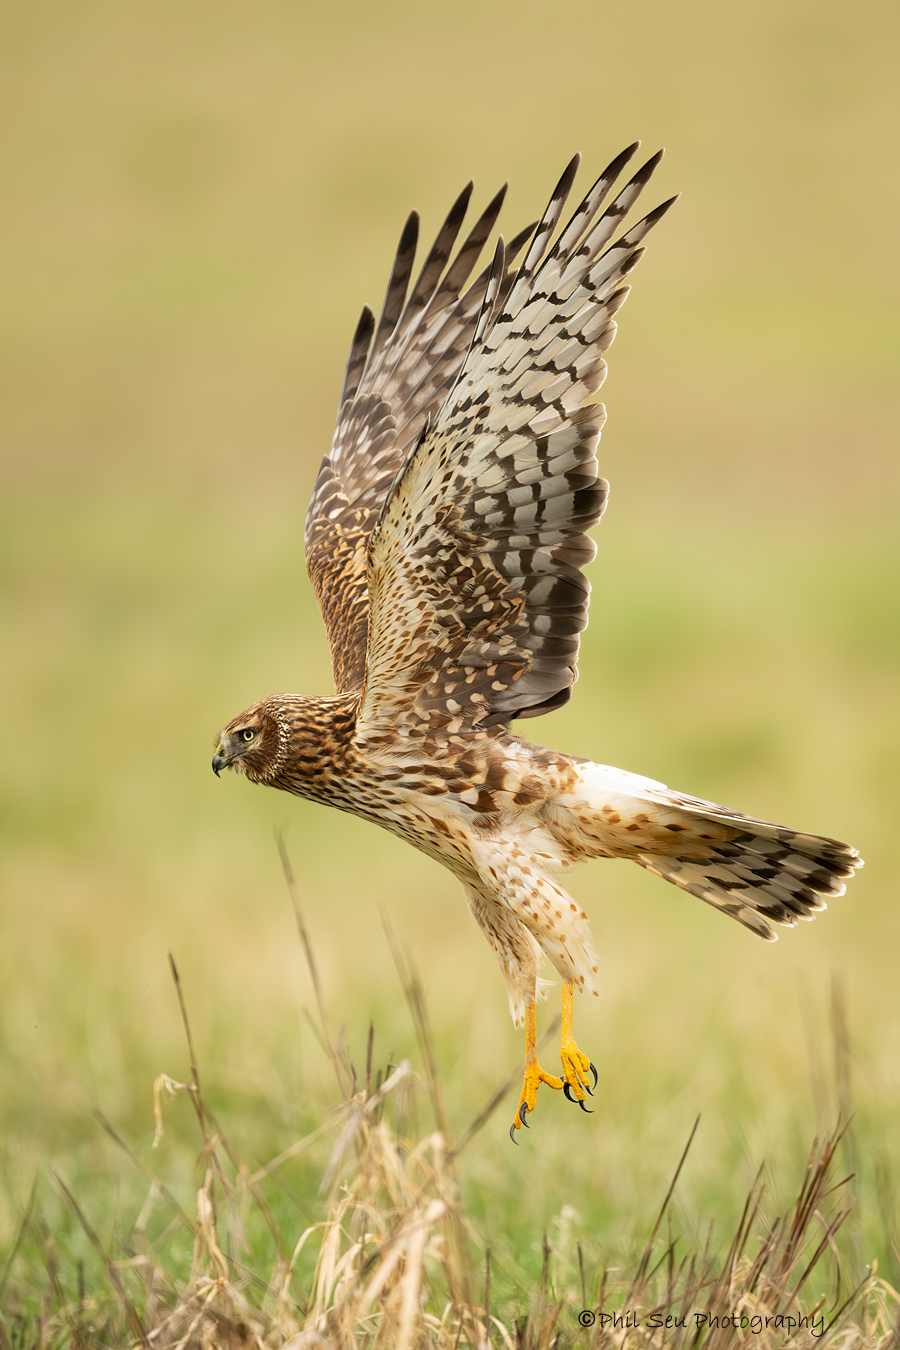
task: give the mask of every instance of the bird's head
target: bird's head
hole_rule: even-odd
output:
[[[286,740],[289,731],[283,711],[273,699],[266,699],[252,705],[229,723],[221,733],[212,762],[212,769],[218,777],[223,768],[231,768],[255,782],[269,782],[284,759]]]

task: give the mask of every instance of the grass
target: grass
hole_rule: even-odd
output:
[[[540,1236],[540,1265],[527,1292],[515,1281],[468,1210],[459,1160],[517,1086],[518,1072],[501,1084],[469,1126],[457,1136],[452,1129],[422,988],[395,943],[395,956],[428,1078],[418,1076],[407,1059],[376,1069],[374,1028],[370,1025],[361,1076],[333,1028],[286,853],[281,851],[318,1008],[316,1036],[334,1074],[339,1102],[317,1127],[256,1168],[234,1150],[204,1094],[181,979],[169,958],[191,1062],[187,1082],[160,1075],[155,1086],[155,1149],[163,1140],[171,1104],[182,1093],[193,1111],[198,1146],[195,1201],[179,1201],[177,1190],[101,1116],[98,1123],[149,1188],[137,1213],[103,1239],[91,1214],[103,1197],[82,1195],[56,1173],[52,1178],[70,1217],[69,1241],[62,1245],[38,1212],[33,1191],[0,1277],[0,1347],[101,1346],[294,1350],[478,1346],[544,1350],[615,1346],[810,1346],[819,1342],[867,1350],[894,1345],[900,1296],[872,1265],[855,1271],[838,1245],[853,1206],[851,1176],[841,1176],[839,1156],[849,1137],[849,1122],[814,1140],[793,1199],[781,1214],[772,1214],[762,1168],[752,1182],[733,1232],[723,1245],[711,1221],[702,1244],[684,1240],[672,1200],[701,1121],[696,1120],[639,1255],[626,1266],[598,1260],[571,1236],[571,1215]],[[317,1188],[309,1184],[298,1204],[283,1181],[285,1168],[326,1145],[328,1157]]]
[[[382,1124],[412,1163],[410,1190],[437,1168],[427,1085],[438,1080],[401,999],[381,908],[424,974],[448,1121],[436,1125],[444,1140],[460,1140],[521,1055],[489,953],[471,929],[452,878],[382,834],[351,820],[211,777],[205,738],[172,727],[173,696],[185,727],[206,728],[211,698],[225,715],[261,682],[327,688],[321,641],[300,647],[280,616],[303,595],[292,519],[245,531],[228,549],[225,590],[195,518],[147,502],[131,516],[131,548],[107,503],[44,499],[6,516],[7,576],[30,563],[30,587],[7,590],[12,628],[28,638],[16,647],[19,734],[34,752],[10,760],[4,785],[3,1052],[0,1058],[0,1270],[8,1271],[1,1304],[12,1344],[74,1336],[63,1312],[97,1344],[125,1344],[130,1333],[109,1270],[52,1174],[60,1176],[111,1262],[135,1260],[145,1240],[159,1274],[154,1305],[138,1266],[114,1267],[148,1328],[187,1299],[209,1163],[185,1090],[163,1105],[166,1134],[153,1151],[153,1081],[192,1082],[178,1006],[168,986],[167,948],[175,952],[189,1005],[210,1135],[221,1163],[210,1192],[229,1278],[268,1337],[279,1336],[263,1294],[307,1227],[315,1229],[297,1259],[293,1319],[304,1321],[329,1208],[319,1189],[345,1118],[346,1096],[302,1009],[317,1002],[284,896],[272,830],[286,827],[298,895],[341,1046],[363,1091],[370,1018],[377,1029],[373,1065],[416,1067],[383,1102]],[[676,1236],[684,1280],[719,1279],[761,1162],[766,1164],[762,1214],[745,1249],[750,1266],[776,1219],[792,1212],[811,1145],[853,1115],[830,1172],[854,1203],[833,1239],[840,1257],[840,1294],[831,1246],[810,1276],[801,1305],[832,1313],[872,1272],[888,1281],[849,1309],[840,1334],[883,1340],[897,1285],[898,1025],[892,1001],[896,916],[894,628],[896,541],[881,537],[760,544],[750,532],[715,542],[716,571],[704,565],[711,541],[621,532],[611,516],[603,558],[612,576],[627,568],[628,593],[597,591],[576,700],[545,729],[555,743],[766,814],[848,836],[864,851],[868,868],[816,923],[767,947],[634,868],[596,865],[578,877],[604,956],[604,999],[579,1011],[579,1035],[600,1069],[603,1095],[591,1120],[550,1098],[518,1150],[506,1138],[515,1090],[455,1159],[454,1182],[471,1249],[473,1304],[484,1307],[485,1249],[491,1249],[491,1309],[515,1342],[517,1322],[580,1292],[579,1246],[588,1282],[607,1276],[607,1308],[622,1306],[696,1115],[702,1120],[655,1243],[658,1256]],[[442,1317],[450,1276],[423,1254],[428,1314]],[[192,1227],[151,1184],[143,1168],[157,1172]],[[657,585],[664,571],[670,590],[691,597],[676,613]],[[203,1243],[196,1279],[219,1278]],[[241,641],[219,645],[237,605]],[[565,1303],[556,1324],[567,1335],[580,1304]],[[385,1201],[381,1239],[401,1213]],[[159,556],[150,544],[165,525],[169,551]],[[57,709],[51,737],[42,718],[48,697]],[[130,1153],[97,1124],[98,1110]],[[540,1296],[546,1234],[548,1293]]]

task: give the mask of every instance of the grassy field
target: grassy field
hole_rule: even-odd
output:
[[[340,1180],[379,1177],[372,1149],[414,1146],[434,1129],[429,1068],[385,931],[397,933],[424,988],[451,1137],[465,1133],[523,1054],[494,965],[451,876],[365,824],[209,772],[216,729],[254,698],[275,690],[330,691],[326,644],[303,570],[302,521],[316,466],[327,447],[347,344],[363,300],[377,305],[405,212],[418,206],[427,236],[470,175],[480,204],[509,176],[506,234],[534,216],[574,148],[586,153],[585,181],[636,135],[670,149],[648,203],[684,191],[641,265],[610,362],[601,467],[612,482],[576,696],[565,710],[527,728],[535,738],[747,811],[853,841],[868,866],[818,922],[766,946],[691,898],[624,864],[593,865],[574,880],[603,957],[604,999],[578,1011],[578,1036],[601,1072],[593,1118],[543,1097],[518,1150],[507,1139],[513,1088],[447,1172],[433,1160],[425,1193],[463,1214],[478,1300],[489,1248],[493,1310],[506,1327],[552,1298],[570,1299],[556,1332],[522,1331],[519,1344],[578,1344],[579,1252],[591,1289],[606,1269],[612,1308],[641,1258],[697,1115],[702,1118],[652,1251],[704,1252],[719,1272],[761,1163],[768,1217],[794,1205],[813,1139],[854,1117],[835,1154],[832,1178],[855,1177],[822,1211],[853,1205],[803,1293],[830,1313],[865,1279],[887,1280],[833,1335],[880,1344],[896,1311],[900,1074],[897,788],[900,767],[897,335],[896,14],[880,3],[641,6],[458,5],[451,20],[398,1],[318,14],[280,3],[129,6],[7,3],[0,11],[2,218],[0,592],[6,751],[0,801],[0,1345],[124,1344],[140,1339],[66,1188],[113,1262],[152,1251],[174,1286],[220,1274],[197,1204],[210,1156],[186,1091],[164,1105],[165,1135],[154,1150],[154,1081],[192,1072],[167,955],[178,962],[207,1110],[231,1148],[216,1179],[227,1276],[264,1315],[265,1344],[289,1343],[314,1292],[318,1239],[305,1244],[287,1303],[260,1289],[310,1224],[335,1222],[342,1192],[320,1184],[346,1116],[345,1095],[306,1013],[319,1016],[274,837],[284,832],[331,1019],[362,1086],[373,1024],[373,1075],[409,1061],[409,1075],[374,1109]],[[465,1266],[427,1247],[429,1313]],[[145,1317],[153,1297],[138,1266],[114,1266]],[[196,1227],[192,1236],[161,1195],[147,1205],[151,1166]],[[244,1181],[322,1126],[314,1140],[244,1192]],[[189,1336],[173,1324],[153,1345]]]

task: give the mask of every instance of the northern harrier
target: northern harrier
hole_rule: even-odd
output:
[[[620,173],[638,147],[634,144],[609,165],[552,243],[580,161],[569,163],[540,222],[496,247],[489,267],[469,279],[499,213],[505,191],[497,194],[451,259],[473,185],[458,197],[410,289],[419,218],[413,212],[403,231],[378,324],[366,306],[353,337],[332,449],[320,467],[306,522],[307,565],[328,633],[336,692],[332,698],[277,694],[254,704],[225,726],[212,765],[374,821],[448,867],[461,880],[470,909],[497,957],[515,1025],[526,1025],[527,1068],[511,1134],[526,1124],[542,1082],[583,1104],[597,1074],[572,1032],[573,991],[596,994],[598,962],[586,915],[559,883],[585,857],[628,858],[728,914],[765,939],[775,939],[769,922],[790,925],[826,907],[821,896],[839,895],[861,859],[844,843],[784,828],[669,789],[652,780],[529,744],[507,730],[513,720],[544,714],[569,700],[581,632],[586,627],[589,586],[581,570],[596,554],[588,533],[603,513],[609,485],[599,476],[596,449],[606,410],[594,399],[606,373],[605,358],[644,236],[672,204],[668,200],[611,242],[662,155],[656,155],[603,207]],[[547,1074],[537,1062],[535,1005],[542,955],[562,977],[562,1078]]]

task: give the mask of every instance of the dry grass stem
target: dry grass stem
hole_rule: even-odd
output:
[[[805,1350],[826,1341],[839,1350],[887,1350],[895,1345],[900,1295],[873,1269],[849,1292],[835,1237],[850,1210],[849,1180],[833,1180],[835,1159],[845,1128],[814,1141],[794,1203],[782,1217],[765,1218],[762,1171],[751,1187],[730,1246],[718,1260],[705,1248],[677,1255],[678,1237],[662,1236],[664,1220],[672,1227],[670,1203],[699,1125],[695,1122],[650,1235],[633,1270],[600,1268],[593,1274],[579,1245],[577,1268],[566,1275],[545,1235],[540,1276],[523,1298],[525,1311],[498,1305],[490,1253],[465,1210],[457,1167],[459,1152],[494,1111],[515,1078],[496,1091],[472,1125],[453,1141],[422,989],[396,943],[394,952],[430,1077],[424,1084],[405,1059],[372,1085],[373,1034],[370,1028],[364,1087],[350,1094],[354,1070],[333,1034],[316,977],[323,1044],[332,1060],[343,1098],[328,1120],[253,1172],[239,1161],[203,1097],[182,989],[172,963],[191,1059],[190,1084],[160,1074],[153,1089],[157,1141],[162,1137],[164,1103],[186,1090],[199,1123],[201,1179],[193,1218],[105,1119],[100,1123],[151,1183],[148,1194],[121,1254],[103,1244],[68,1186],[56,1182],[99,1259],[108,1284],[104,1297],[65,1295],[53,1243],[28,1209],[2,1282],[10,1285],[18,1248],[30,1238],[42,1246],[48,1294],[28,1317],[13,1309],[12,1337],[0,1322],[0,1348],[118,1346],[146,1350],[477,1350],[503,1346],[505,1350],[669,1350],[685,1347]],[[277,1224],[261,1188],[289,1161],[327,1134],[334,1139],[320,1185],[319,1221],[289,1228]],[[265,1275],[247,1263],[246,1217],[254,1205],[263,1215],[278,1255]],[[174,1277],[168,1246],[185,1229],[191,1236],[189,1269]],[[419,1130],[415,1100],[428,1093],[436,1127]],[[152,1242],[147,1235],[150,1218],[164,1205],[172,1220]],[[484,1281],[477,1280],[472,1255],[475,1244],[484,1250]],[[805,1294],[812,1282],[821,1291],[823,1262],[833,1296]],[[298,912],[298,923],[312,974],[316,964]],[[289,888],[291,867],[281,848]]]

